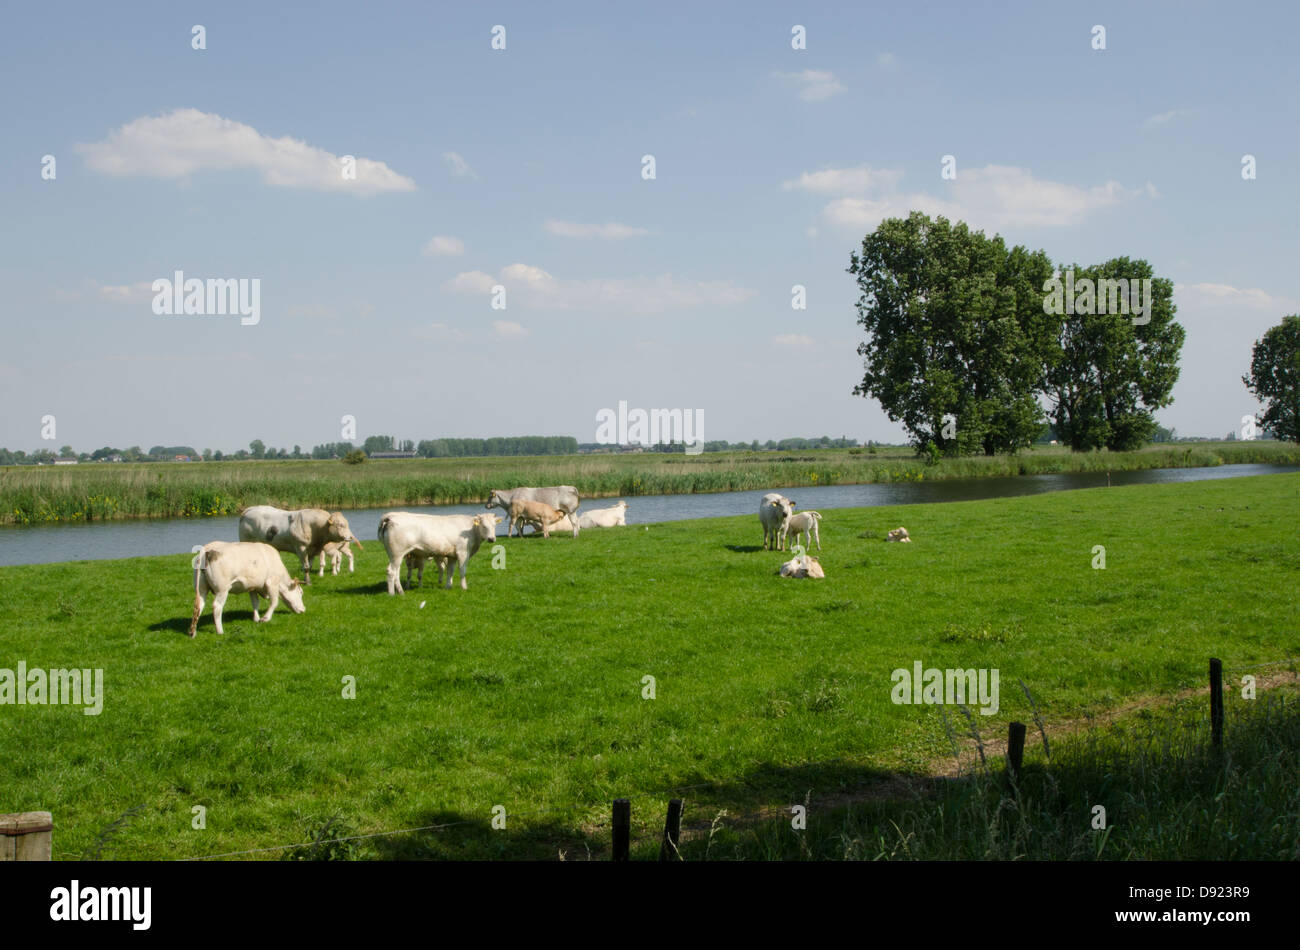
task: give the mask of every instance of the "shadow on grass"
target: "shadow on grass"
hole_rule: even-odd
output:
[[[729,544],[724,546],[729,550],[736,553],[752,553],[764,550],[761,545],[737,545]]]

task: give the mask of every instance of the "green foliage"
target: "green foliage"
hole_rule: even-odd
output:
[[[1016,247],[1008,250],[1000,237],[989,238],[963,224],[914,212],[906,219],[888,219],[863,239],[861,253],[852,254],[848,272],[855,275],[862,294],[857,305],[858,321],[869,336],[857,351],[866,358],[864,378],[853,394],[877,398],[891,420],[901,421],[918,450],[933,442],[943,454],[1013,452],[1031,444],[1042,428],[1043,414],[1037,400],[1049,325],[1042,311],[1042,286],[1053,270],[1047,254]],[[955,428],[945,433],[944,416],[956,416]]]
[[[1268,330],[1254,345],[1250,373],[1242,379],[1248,388],[1265,407],[1265,412],[1259,419],[1260,425],[1280,439],[1300,443],[1300,315],[1288,315],[1276,326]]]
[[[352,465],[358,465],[367,462],[367,452],[361,449],[357,449],[348,452],[342,460],[345,464]]]
[[[1129,286],[1144,279],[1151,279],[1151,310],[1145,323],[1137,323],[1131,314],[1113,312],[1061,314],[1054,318],[1054,341],[1046,362],[1046,393],[1053,403],[1050,411],[1058,437],[1077,452],[1104,447],[1114,451],[1130,451],[1148,442],[1158,430],[1152,412],[1172,403],[1172,390],[1179,376],[1178,360],[1185,335],[1184,327],[1174,321],[1173,286],[1170,280],[1155,277],[1149,262],[1120,257],[1089,268],[1062,264],[1061,272],[1073,271],[1075,287],[1087,279],[1095,288],[1101,281],[1127,280]],[[1090,307],[1100,309],[1102,294],[1098,291]]]

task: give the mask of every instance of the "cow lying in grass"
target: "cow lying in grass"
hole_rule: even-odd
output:
[[[825,574],[817,558],[803,555],[784,563],[780,569],[780,576],[784,577],[824,579]]]
[[[890,542],[911,542],[910,537],[906,529],[900,526],[899,528],[889,531],[886,540]]]
[[[223,635],[222,614],[229,593],[249,593],[252,603],[254,622],[269,622],[282,597],[298,615],[305,611],[302,589],[297,579],[290,576],[281,559],[279,552],[269,545],[261,542],[235,542],[213,541],[202,547],[195,561],[195,594],[189,636],[194,638],[207,593],[214,591],[213,610],[216,632]],[[264,615],[259,617],[259,595],[267,597],[270,603]]]

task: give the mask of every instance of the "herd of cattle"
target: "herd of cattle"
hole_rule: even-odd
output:
[[[312,559],[319,558],[320,576],[329,560],[333,574],[338,574],[344,556],[353,571],[352,543],[363,549],[342,513],[313,508],[290,511],[264,505],[247,508],[239,517],[239,542],[213,541],[202,547],[194,560],[194,600],[189,635],[194,637],[207,595],[213,593],[213,617],[217,634],[223,633],[222,612],[229,593],[249,593],[255,622],[268,622],[282,599],[294,613],[304,613],[303,586],[311,583]],[[439,568],[439,584],[450,588],[458,570],[462,589],[467,589],[466,565],[484,542],[496,542],[496,527],[504,519],[490,512],[497,507],[509,516],[507,537],[529,525],[548,538],[552,530],[571,532],[576,539],[584,528],[625,526],[627,505],[623,500],[610,507],[578,514],[579,497],[573,485],[492,491],[485,507],[487,513],[475,515],[432,515],[398,511],[382,516],[377,535],[388,556],[387,589],[389,595],[402,594],[401,569],[405,563],[408,587],[414,570],[422,586],[424,564],[432,560]],[[801,538],[821,550],[818,528],[822,515],[816,511],[794,512],[795,502],[777,493],[769,493],[760,501],[759,516],[764,532],[764,550],[785,550],[787,540],[793,533],[792,550]],[[782,577],[825,577],[818,560],[802,552],[779,569]],[[301,583],[285,569],[279,552],[289,552],[299,559],[304,576]],[[265,614],[259,612],[259,596],[269,599]]]

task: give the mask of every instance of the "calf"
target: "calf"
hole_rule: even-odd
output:
[[[899,528],[889,531],[886,540],[890,542],[911,542],[910,537],[906,529],[900,526]]]
[[[784,563],[780,569],[780,576],[784,577],[824,579],[825,574],[817,558],[804,555]]]
[[[383,516],[378,527],[378,537],[384,545],[389,558],[387,570],[388,594],[404,594],[400,580],[401,566],[407,555],[418,555],[420,565],[426,559],[455,559],[456,565],[447,570],[446,585],[450,589],[455,571],[459,569],[462,589],[467,589],[466,571],[468,561],[477,551],[483,542],[495,542],[495,526],[501,519],[490,514],[472,515],[429,515],[405,512],[392,512]]]
[[[821,551],[818,527],[822,517],[820,513],[815,511],[804,511],[791,516],[787,523],[787,529],[794,537],[792,544],[799,544],[801,535],[805,536],[808,542],[803,545],[805,550],[812,541],[816,542],[817,550]]]
[[[517,523],[519,526],[521,538],[524,525],[531,525],[540,530],[545,538],[549,538],[549,528],[566,517],[566,513],[544,502],[516,499],[510,503],[509,509],[510,521],[508,532],[508,537]]]
[[[350,541],[329,542],[322,548],[320,559],[319,577],[324,575],[326,560],[330,562],[332,575],[337,576],[340,572],[343,555],[347,557],[349,573],[354,573],[354,557],[350,549]]]
[[[296,578],[290,577],[277,550],[265,543],[213,541],[202,547],[195,561],[195,594],[189,636],[194,638],[207,593],[214,592],[213,615],[217,634],[223,634],[222,614],[229,593],[248,592],[252,602],[254,622],[269,622],[282,597],[296,614],[304,613],[303,592]],[[259,617],[259,595],[266,596],[270,601],[265,614]]]
[[[777,493],[768,493],[762,497],[759,508],[760,521],[764,532],[764,549],[784,550],[788,521],[794,510],[795,502]]]
[[[413,569],[417,572],[418,580],[417,586],[422,587],[423,572],[425,564],[430,558],[416,552],[411,552],[405,556],[406,572],[406,586],[411,588],[412,584],[411,578]],[[442,586],[449,563],[449,558],[445,557],[433,558],[438,568],[438,587]]]

